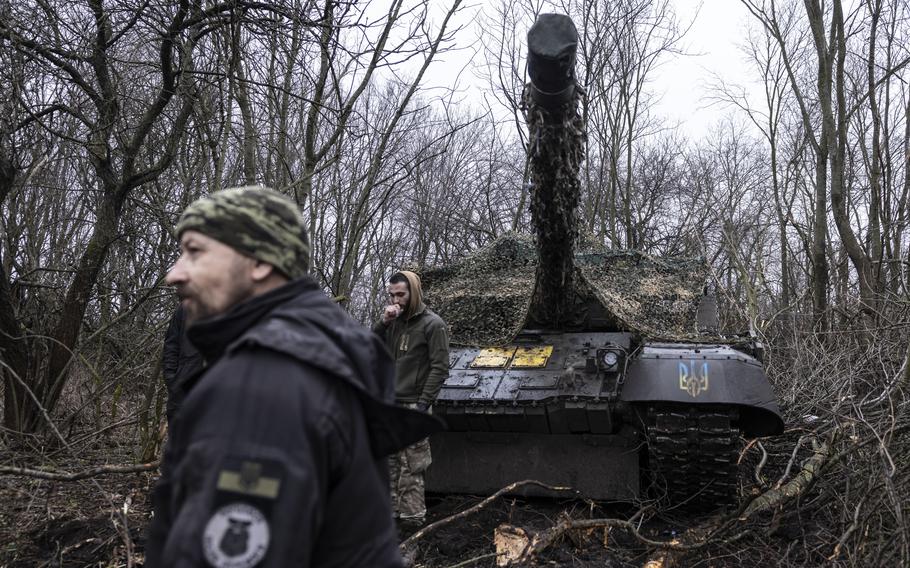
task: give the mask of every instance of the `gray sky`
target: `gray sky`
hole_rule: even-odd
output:
[[[752,16],[738,0],[672,0],[681,23],[685,25],[695,19],[694,23],[685,40],[686,52],[693,55],[678,56],[665,60],[661,68],[657,70],[653,87],[657,93],[664,93],[658,111],[672,121],[679,121],[684,132],[694,139],[707,135],[710,130],[729,110],[719,105],[710,105],[708,85],[715,80],[712,73],[731,83],[748,84],[756,74],[744,60],[744,55],[738,45],[743,43]]]
[[[671,124],[679,123],[681,131],[692,140],[703,138],[731,109],[708,100],[711,83],[716,82],[715,74],[727,82],[748,85],[756,74],[747,64],[739,44],[743,43],[747,28],[755,25],[750,14],[739,0],[671,0],[682,28],[693,24],[682,44],[686,55],[666,55],[658,68],[653,71],[649,90],[661,99],[655,110]],[[456,51],[440,55],[440,60],[429,69],[425,86],[439,86],[452,87],[457,76],[460,93],[456,98],[479,105],[485,83],[472,73],[473,66],[480,63],[481,55],[472,53],[478,46],[470,42],[476,32],[471,23],[485,4],[485,0],[481,0],[462,12],[456,22],[465,26],[456,39]]]

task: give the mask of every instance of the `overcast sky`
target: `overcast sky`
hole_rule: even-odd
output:
[[[716,81],[715,74],[727,82],[746,85],[756,76],[746,63],[740,46],[749,26],[754,26],[749,13],[739,0],[671,0],[682,28],[692,26],[681,45],[687,55],[667,54],[653,74],[649,90],[661,99],[655,111],[667,119],[669,124],[679,123],[681,131],[693,140],[704,138],[730,109],[710,102],[710,84]],[[431,66],[424,86],[452,87],[456,80],[460,93],[458,98],[469,103],[480,105],[482,93],[488,86],[472,72],[473,66],[481,64],[482,56],[477,52],[476,37],[472,22],[483,8],[486,0],[481,0],[460,14],[455,23],[465,27],[456,37],[455,50],[441,55],[436,65]],[[440,10],[448,3],[439,3]]]
[[[709,94],[708,87],[713,80],[712,73],[721,76],[727,82],[747,85],[755,75],[745,62],[742,50],[738,47],[746,36],[747,27],[752,24],[750,14],[738,0],[672,0],[681,23],[685,25],[694,19],[694,23],[685,40],[686,51],[692,55],[674,57],[666,60],[657,72],[654,87],[656,92],[664,94],[658,110],[672,120],[678,120],[686,133],[693,138],[699,138],[707,134],[711,128],[728,110],[717,105],[711,106],[706,98]]]

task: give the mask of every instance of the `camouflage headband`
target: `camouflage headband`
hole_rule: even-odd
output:
[[[186,208],[177,225],[176,231],[178,238],[187,230],[194,230],[213,238],[249,256],[270,264],[289,278],[296,279],[304,275],[309,269],[310,249],[306,231],[302,224],[296,205],[286,197],[271,189],[259,186],[248,186],[222,190],[195,201]]]

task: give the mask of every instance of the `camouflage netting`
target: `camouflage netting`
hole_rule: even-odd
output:
[[[583,278],[597,299],[616,320],[619,327],[656,339],[695,339],[698,335],[696,314],[708,272],[704,262],[696,259],[678,258],[669,259],[653,257],[637,251],[622,251],[575,255],[576,264]]]
[[[545,323],[547,327],[559,328],[569,319],[572,297],[564,292],[574,287],[573,249],[578,233],[576,214],[580,191],[578,175],[580,164],[584,157],[585,131],[578,109],[582,94],[576,87],[571,98],[566,103],[547,108],[535,102],[530,86],[524,91],[524,106],[530,141],[529,148],[531,188],[530,209],[541,261],[537,271],[537,286],[534,292],[531,309],[535,320]]]
[[[537,264],[536,248],[530,236],[511,233],[499,238],[462,261],[447,267],[420,271],[426,303],[448,323],[453,345],[499,345],[511,342],[528,320]],[[575,255],[577,284],[590,288],[586,294],[596,297],[616,322],[617,330],[631,331],[653,339],[697,339],[696,312],[706,275],[705,263],[690,259],[659,259],[637,252],[593,250],[589,245]]]
[[[471,345],[491,345],[507,343],[521,330],[527,315],[533,290],[536,253],[533,242],[528,236],[511,233],[501,237],[460,262],[443,268],[420,271],[425,302],[445,320],[449,328],[452,344]]]
[[[422,272],[426,303],[449,324],[453,345],[492,345],[509,343],[526,326],[551,330],[584,329],[594,320],[598,328],[629,331],[653,338],[671,339],[697,337],[697,311],[706,273],[703,265],[695,261],[656,259],[637,252],[608,252],[590,244],[575,245],[580,240],[576,212],[580,193],[579,168],[584,157],[585,131],[578,109],[584,93],[576,84],[565,99],[554,98],[529,83],[522,99],[528,126],[531,192],[529,202],[535,237],[507,234],[454,266]],[[564,20],[542,17],[536,38],[544,74],[537,77],[545,84],[554,78],[548,57],[564,58],[567,45],[573,51],[566,64],[574,64],[575,29],[566,30]]]

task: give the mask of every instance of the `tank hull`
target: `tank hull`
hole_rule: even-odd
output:
[[[426,487],[429,492],[465,494],[491,494],[516,481],[537,480],[552,486],[572,488],[587,497],[602,500],[631,501],[639,495],[639,445],[633,437],[619,435],[571,434],[536,434],[512,432],[442,432],[431,437],[433,462],[426,474]],[[566,496],[566,492],[551,492],[537,486],[526,486],[515,493],[526,496]]]
[[[442,493],[491,494],[514,482],[531,479],[556,487],[569,487],[592,499],[626,501],[638,499],[646,488],[667,494],[672,502],[703,494],[696,502],[708,506],[735,500],[737,467],[735,457],[742,435],[767,435],[779,432],[783,425],[761,364],[747,352],[724,344],[637,343],[629,332],[587,332],[569,333],[524,331],[511,346],[492,348],[457,348],[452,350],[450,374],[433,409],[447,422],[449,429],[430,438],[434,461],[426,475],[427,491]],[[517,493],[528,495],[553,495],[540,487],[526,487]]]

